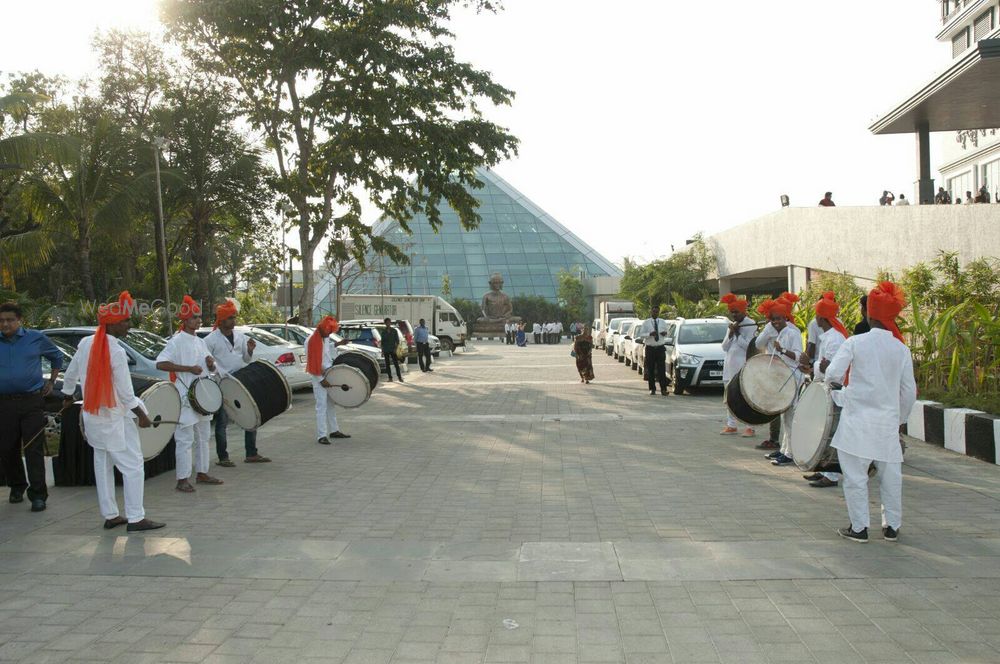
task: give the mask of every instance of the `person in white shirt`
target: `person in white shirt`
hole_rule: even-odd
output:
[[[160,529],[166,524],[147,519],[144,510],[144,464],[137,427],[147,428],[151,425],[144,404],[135,396],[129,372],[127,353],[116,340],[128,334],[134,302],[129,293],[121,292],[118,302],[98,307],[98,332],[81,340],[63,378],[64,409],[73,404],[74,390],[79,383],[83,395],[82,418],[88,444],[93,448],[95,483],[105,530],[126,524],[129,532]],[[126,518],[120,516],[115,493],[114,467],[122,473]]]
[[[238,306],[234,299],[228,297],[225,303],[216,306],[216,317],[214,330],[205,338],[205,344],[218,366],[221,375],[230,374],[248,365],[253,359],[256,342],[241,332],[235,329]],[[218,461],[218,465],[225,467],[234,467],[235,463],[230,460],[228,452],[227,427],[229,420],[226,410],[222,408],[214,415],[213,424]],[[245,463],[266,463],[272,460],[259,454],[256,444],[256,431],[244,431]]]
[[[532,328],[534,343],[537,344],[541,344],[542,327],[540,323],[534,322]]]
[[[202,323],[201,308],[189,295],[185,295],[177,317],[181,320],[181,329],[171,337],[157,358],[156,367],[162,371],[168,371],[181,399],[181,411],[177,428],[174,435],[176,456],[176,491],[190,493],[196,491],[190,481],[193,465],[197,484],[222,485],[223,481],[208,474],[210,455],[208,444],[211,416],[199,413],[191,405],[187,393],[194,380],[215,371],[216,365],[204,341],[195,333]]]
[[[544,344],[551,344],[552,326],[552,322],[546,322],[543,326]]]
[[[768,318],[769,322],[759,334],[755,343],[758,350],[767,352],[772,356],[778,358],[792,370],[797,384],[801,384],[804,377],[799,368],[800,357],[803,351],[801,332],[791,321],[793,305],[799,300],[798,296],[785,292],[776,301],[766,300],[758,310]],[[793,462],[788,453],[790,423],[794,409],[794,405],[784,413],[770,422],[770,438],[757,445],[758,449],[775,450],[768,455],[774,465],[783,465]]]
[[[841,536],[859,543],[867,542],[870,522],[868,490],[868,468],[873,461],[878,470],[882,508],[882,530],[885,541],[897,541],[902,519],[902,451],[899,439],[899,427],[905,423],[916,400],[916,387],[911,354],[895,322],[906,302],[902,290],[891,282],[881,282],[869,294],[867,302],[868,319],[872,329],[868,333],[851,337],[844,342],[826,371],[827,380],[841,384],[850,368],[850,383],[834,394],[842,410],[839,424],[830,445],[836,449],[844,478],[843,489],[851,525],[838,531]]]
[[[658,303],[653,303],[650,310],[651,316],[644,320],[640,326],[638,333],[632,336],[644,339],[644,370],[648,385],[650,395],[656,396],[656,387],[659,383],[661,395],[667,396],[666,356],[665,345],[667,341],[668,322],[660,317],[660,307]]]
[[[896,206],[909,206],[910,204],[909,200],[905,198],[905,194],[900,194],[898,201],[896,202]]]
[[[730,382],[745,365],[747,349],[755,334],[757,329],[756,323],[746,315],[749,302],[744,298],[738,298],[734,293],[729,293],[721,298],[720,302],[727,305],[732,322],[723,341],[722,348],[726,354],[723,366],[723,381],[727,389]],[[720,433],[724,435],[734,435],[738,433],[738,421],[727,407],[727,416],[726,425]],[[755,435],[754,429],[746,424],[742,437],[751,437]]]
[[[351,436],[340,431],[335,412],[335,405],[329,390],[331,386],[324,378],[324,374],[333,364],[338,352],[337,347],[348,343],[348,339],[342,339],[338,342],[333,342],[329,336],[338,329],[339,325],[333,317],[325,316],[306,340],[305,344],[307,351],[307,371],[310,375],[316,406],[317,430],[317,443],[330,446],[330,438],[339,439],[347,439]]]
[[[804,362],[804,370],[811,370],[814,380],[821,382],[825,380],[825,372],[839,349],[850,334],[842,322],[837,317],[840,307],[835,298],[835,294],[831,291],[826,291],[815,306],[816,315],[813,321],[820,331],[817,342],[815,355],[810,366]],[[837,486],[841,478],[840,473],[825,471],[804,476],[811,486],[817,488],[828,488]]]

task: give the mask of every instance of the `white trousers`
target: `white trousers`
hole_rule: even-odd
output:
[[[795,405],[794,405],[781,415],[781,429],[780,452],[786,456],[791,457],[790,440],[792,419],[793,420]]]
[[[327,388],[323,387],[318,380],[313,380],[312,384],[316,405],[317,434],[317,438],[324,438],[330,434],[339,431],[339,428],[335,412],[335,405]]]
[[[127,417],[124,426],[126,449],[119,451],[110,451],[93,448],[95,481],[101,515],[106,519],[112,519],[119,516],[115,487],[114,468],[118,468],[122,475],[126,517],[129,523],[135,523],[143,520],[145,516],[143,505],[144,493],[144,462],[139,441],[137,426],[134,419]]]
[[[190,478],[192,474],[192,455],[195,473],[205,473],[209,470],[210,456],[209,450],[210,420],[200,420],[196,423],[191,425],[178,426],[174,434],[176,461],[176,476],[178,480]]]
[[[838,450],[839,461],[843,472],[843,488],[852,530],[858,532],[870,526],[868,475],[868,470],[871,460],[860,457]],[[878,471],[880,490],[882,527],[890,526],[897,530],[901,527],[902,505],[902,462],[875,461]]]
[[[842,480],[842,474],[834,472],[821,472],[820,474],[830,480],[836,482]]]

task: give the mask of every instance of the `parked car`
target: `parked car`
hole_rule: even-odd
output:
[[[253,324],[248,326],[252,329],[256,329],[271,333],[291,343],[304,345],[307,338],[312,333],[313,329],[305,326],[293,324]],[[339,348],[344,352],[355,352],[360,353],[379,363],[384,371],[384,362],[381,352],[375,346],[353,343],[349,343]],[[333,332],[331,336],[334,342],[339,342],[345,337]]]
[[[627,332],[622,336],[621,340],[620,361],[623,361],[627,367],[632,367],[634,358],[633,351],[636,341],[635,337],[639,332],[641,326],[641,322],[634,322],[629,324]]]
[[[166,339],[148,331],[131,329],[125,338],[117,340],[125,350],[128,357],[130,373],[143,377],[164,380],[168,379],[168,373],[155,368],[156,358],[166,345]],[[95,333],[97,328],[93,326],[79,326],[42,330],[42,332],[54,340],[61,342],[75,351],[82,339]]]
[[[633,327],[638,323],[642,322],[638,319],[632,318],[624,321],[618,331],[613,338],[612,357],[620,362],[624,362],[623,350],[624,346],[623,342],[627,339],[631,339],[631,334]]]
[[[710,318],[688,319],[679,318],[669,323],[666,350],[666,370],[673,382],[673,389],[676,394],[682,394],[691,387],[723,386],[722,372],[725,356],[722,345],[730,322],[723,318]]]
[[[619,333],[621,325],[626,321],[633,319],[626,317],[619,317],[610,320],[602,338],[603,347],[605,348],[606,354],[610,356],[613,352],[615,336]]]
[[[257,343],[253,355],[254,359],[261,359],[269,361],[279,369],[286,379],[292,390],[311,386],[310,376],[306,371],[306,353],[304,347],[300,344],[293,344],[277,336],[265,331],[237,325],[235,329],[241,332]],[[212,331],[212,327],[202,327],[197,330],[197,335],[202,338],[207,337]]]
[[[413,340],[413,328],[409,321],[404,319],[395,320],[394,326],[401,339],[407,344],[407,362],[414,365],[417,361],[417,353],[415,343]],[[340,322],[341,328],[346,325],[361,325],[374,326],[379,329],[384,326],[384,321],[376,319],[353,319]],[[428,340],[432,356],[439,357],[441,349],[441,342],[439,338],[432,334],[428,334]]]
[[[631,349],[631,364],[633,369],[637,371],[641,377],[644,373],[645,347],[645,338],[634,334]],[[636,330],[640,329],[637,326]]]
[[[600,319],[594,319],[591,323],[591,334],[593,341],[594,349],[602,347],[604,334],[604,330]]]

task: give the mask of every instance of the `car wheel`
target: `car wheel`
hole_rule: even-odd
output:
[[[671,391],[676,395],[683,395],[686,389],[681,385],[679,377],[675,368],[671,373],[672,379]]]
[[[455,346],[452,340],[446,337],[439,340],[441,345],[440,350],[443,351],[454,352]]]
[[[631,367],[631,359],[627,357],[626,357],[624,361],[625,366],[627,367]]]

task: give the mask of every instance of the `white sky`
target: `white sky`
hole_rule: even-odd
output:
[[[913,136],[874,137],[867,130],[868,125],[949,65],[950,47],[933,39],[940,26],[938,3],[929,0],[817,1],[677,0],[507,0],[500,15],[459,13],[454,24],[459,56],[493,73],[497,81],[518,92],[515,104],[489,115],[521,139],[520,156],[496,168],[500,175],[615,263],[625,256],[650,258],[664,255],[699,230],[711,233],[779,208],[779,195],[787,192],[793,205],[812,206],[830,189],[838,205],[875,205],[884,188],[911,196],[917,169]],[[156,0],[3,0],[4,38],[0,43],[0,65],[4,72],[35,69],[77,78],[95,66],[89,43],[96,29],[123,27],[157,30]],[[937,164],[937,141],[933,142],[932,163]]]

